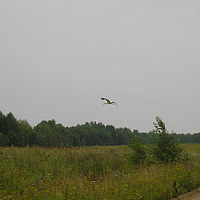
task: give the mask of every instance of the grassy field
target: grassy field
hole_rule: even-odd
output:
[[[164,164],[134,167],[136,166],[132,166],[125,155],[130,151],[128,147],[124,146],[114,147],[91,147],[69,148],[41,148],[37,147],[31,148],[0,148],[0,199],[7,200],[17,199],[22,200],[32,199],[37,200],[112,200],[166,200],[200,186],[200,144],[193,145],[184,145],[184,146],[190,157],[189,161],[164,165]]]

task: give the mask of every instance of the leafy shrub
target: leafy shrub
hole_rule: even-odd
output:
[[[181,156],[181,154],[183,150],[179,143],[178,143],[177,139],[175,135],[171,134],[166,130],[165,123],[158,117],[156,117],[156,122],[154,122],[155,130],[155,144],[153,147],[153,153],[158,161],[158,162],[163,163],[167,163],[175,161],[180,160]]]
[[[133,133],[128,145],[131,149],[133,151],[129,154],[129,158],[133,164],[138,164],[136,165],[142,164],[144,163],[146,155],[146,151],[144,147],[141,142],[140,143],[136,135],[136,134]]]

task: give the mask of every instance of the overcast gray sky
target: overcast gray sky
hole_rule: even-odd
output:
[[[0,7],[0,109],[4,114],[11,112],[19,119],[26,119],[33,126],[43,120],[55,119],[57,123],[61,123],[65,126],[71,126],[91,121],[95,121],[113,125],[117,127],[126,127],[143,131],[149,131],[153,129],[153,122],[156,116],[160,116],[166,124],[169,131],[173,130],[178,133],[200,132],[200,14],[200,0],[194,0],[16,0],[1,0]],[[100,97],[107,97],[117,102],[118,107],[110,105],[103,106]]]

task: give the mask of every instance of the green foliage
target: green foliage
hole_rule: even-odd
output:
[[[188,152],[196,153],[196,155],[190,155],[191,159],[186,162],[179,162],[164,164],[160,164],[148,166],[132,166],[124,156],[131,150],[125,146],[109,147],[82,147],[60,148],[22,147],[24,148],[6,147],[0,147],[0,199],[9,200],[14,199],[25,200],[29,199],[34,200],[65,200],[111,200],[167,200],[190,190],[196,188],[200,185],[200,157],[198,153],[199,145],[194,148],[194,145],[187,145]]]
[[[57,147],[83,146],[108,145],[123,145],[128,144],[130,138],[133,133],[135,133],[137,137],[139,142],[143,144],[152,144],[155,142],[153,138],[154,132],[150,131],[149,133],[142,133],[135,130],[131,131],[130,129],[126,128],[116,128],[111,125],[105,125],[101,123],[91,122],[86,122],[85,124],[72,127],[65,127],[61,124],[57,124],[55,120],[42,121],[33,127],[25,120],[17,120],[11,112],[5,115],[0,111],[0,146],[17,146],[22,147],[27,145],[30,146]],[[175,134],[179,141],[185,143],[200,143],[200,133],[193,134]],[[157,123],[154,123],[158,134],[162,132],[166,132],[165,124],[160,120],[158,119]]]
[[[144,147],[138,139],[136,135],[136,134],[133,133],[131,138],[130,139],[128,146],[130,147],[132,151],[131,152],[129,155],[129,157],[132,163],[138,165],[143,164],[145,160],[146,154],[145,148]]]
[[[164,122],[158,117],[156,117],[156,122],[154,122],[155,130],[155,144],[153,150],[155,157],[158,161],[159,162],[163,163],[167,163],[179,160],[181,156],[181,154],[183,150],[181,146],[179,144],[175,135],[174,134],[170,134],[166,129]]]
[[[116,128],[110,124],[106,126],[101,123],[91,122],[87,122],[84,124],[69,128],[55,122],[55,120],[42,121],[33,128],[30,126],[26,120],[17,120],[11,112],[6,115],[0,112],[0,140],[1,138],[0,145],[3,146],[19,146],[21,147],[26,145],[31,146],[56,147],[82,146],[108,145],[120,145],[127,144],[130,136],[132,132],[127,128]]]
[[[162,120],[163,119],[161,119],[158,117],[156,117],[156,122],[153,122],[154,125],[156,129],[153,131],[158,134],[162,133],[166,133],[167,132],[165,124]]]
[[[1,133],[0,134],[0,146],[7,146],[5,145],[9,143],[9,140],[7,136]]]

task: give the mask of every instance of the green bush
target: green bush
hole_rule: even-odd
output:
[[[144,147],[138,139],[136,135],[136,134],[133,133],[128,145],[131,149],[132,150],[130,154],[129,153],[129,158],[133,164],[138,164],[136,165],[142,164],[144,163],[146,156],[146,151]]]
[[[181,159],[181,154],[183,150],[179,143],[178,143],[177,139],[175,135],[169,133],[166,129],[164,122],[158,117],[156,117],[156,122],[154,122],[155,130],[155,143],[153,147],[153,153],[158,162],[162,163],[166,163],[173,162]]]

